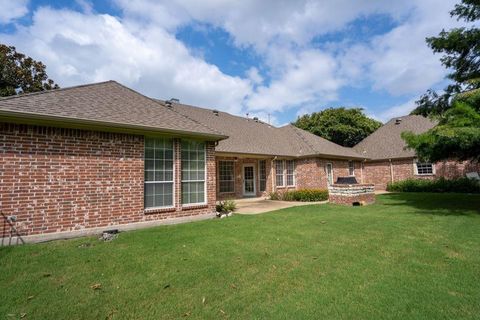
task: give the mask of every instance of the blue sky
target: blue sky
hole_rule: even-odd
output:
[[[435,35],[443,28],[447,29],[459,25],[448,14],[457,0],[409,0],[393,2],[385,0],[311,0],[285,1],[159,0],[52,1],[46,0],[0,0],[0,42],[16,46],[18,50],[46,63],[48,75],[63,87],[113,79],[152,97],[166,99],[174,97],[186,103],[223,110],[234,114],[256,116],[266,120],[269,116],[274,125],[280,125],[293,121],[300,115],[330,107],[363,107],[368,115],[384,121],[392,117],[406,114],[414,108],[414,101],[429,88],[441,89],[446,83],[446,72],[424,41],[425,37]]]

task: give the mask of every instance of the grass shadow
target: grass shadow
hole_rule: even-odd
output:
[[[446,216],[447,215],[455,215],[459,216],[464,215],[480,214],[480,195],[478,194],[441,193],[392,193],[383,195],[380,198],[382,205],[389,206],[407,206],[416,209],[416,213],[421,213]]]

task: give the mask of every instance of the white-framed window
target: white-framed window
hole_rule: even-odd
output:
[[[354,161],[350,161],[348,162],[349,172],[349,176],[354,176],[355,174],[355,163]]]
[[[284,161],[282,160],[276,160],[275,163],[275,178],[276,186],[279,187],[283,187],[284,185]]]
[[[291,186],[295,186],[295,160],[275,160],[275,178],[276,186],[278,187]]]
[[[206,146],[205,142],[190,140],[182,140],[181,145],[181,172],[182,180],[181,184],[182,196],[182,204],[186,205],[195,204],[202,204],[206,203]]]
[[[331,163],[326,163],[325,169],[327,177],[327,182],[328,186],[332,185],[334,180],[333,173],[333,164]]]
[[[157,138],[145,137],[144,162],[145,160],[144,170],[145,174],[144,185],[144,208],[157,208],[174,207],[174,154],[173,139]]]
[[[295,184],[295,161],[293,160],[286,160],[286,182],[287,186],[294,186]]]
[[[261,192],[266,191],[267,176],[266,171],[266,160],[259,160],[259,187]]]
[[[221,160],[218,162],[219,168],[219,192],[222,193],[233,193],[234,191],[234,161],[228,160]]]
[[[431,163],[423,163],[416,161],[414,163],[415,174],[418,175],[431,175],[435,174],[435,168],[433,164]]]

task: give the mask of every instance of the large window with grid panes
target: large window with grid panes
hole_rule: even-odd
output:
[[[221,160],[218,162],[219,172],[218,170],[219,178],[219,192],[222,193],[233,193],[234,191],[234,161],[226,160]]]
[[[144,182],[144,204],[145,208],[159,208],[174,207],[174,162],[173,139],[145,137],[144,164],[145,175]]]
[[[275,185],[278,187],[291,186],[295,186],[295,160],[275,160]]]
[[[266,169],[266,160],[259,160],[259,188],[261,192],[266,191],[267,176]]]
[[[294,186],[295,184],[295,160],[286,160],[285,163],[286,163],[285,167],[286,167],[285,173],[286,177],[286,185],[289,186]]]
[[[205,142],[190,140],[182,140],[181,145],[181,176],[182,204],[186,205],[197,204],[202,204],[206,203],[206,146]]]

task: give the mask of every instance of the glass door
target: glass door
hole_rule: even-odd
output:
[[[244,180],[243,187],[244,185],[243,192],[246,197],[247,196],[253,196],[256,194],[255,189],[255,173],[254,166],[252,165],[245,165],[243,168],[243,176]]]

